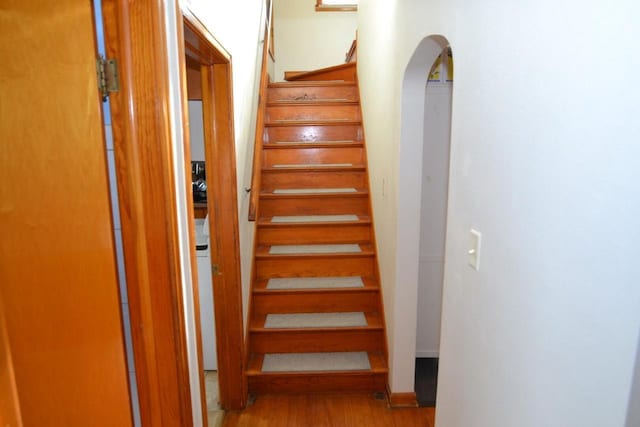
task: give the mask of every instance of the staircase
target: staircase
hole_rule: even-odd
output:
[[[315,81],[298,81],[268,84],[261,158],[261,183],[256,219],[256,235],[250,308],[247,376],[250,393],[284,392],[384,391],[387,383],[387,360],[386,339],[371,214],[367,168],[358,91],[354,81],[321,80],[336,75],[314,70]]]

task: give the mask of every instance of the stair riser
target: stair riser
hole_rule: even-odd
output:
[[[382,330],[350,330],[346,331],[334,330],[332,331],[286,331],[274,332],[268,331],[252,332],[250,337],[251,351],[261,353],[289,353],[312,352],[341,351],[383,351],[384,334]]]
[[[355,62],[352,62],[317,70],[307,71],[293,71],[285,72],[285,79],[289,81],[347,81],[354,82],[356,75],[356,67]]]
[[[330,126],[314,125],[308,126],[270,127],[265,129],[264,138],[265,144],[274,143],[281,141],[341,141],[345,140],[352,141],[362,141],[362,131],[360,127],[355,125],[334,125]]]
[[[279,294],[281,293],[266,293],[254,294],[253,298],[254,310],[254,315],[271,314],[294,313],[317,313],[340,312],[369,312],[378,310],[379,302],[378,292],[367,291],[343,292],[338,293],[328,291],[321,293],[312,293],[298,292]]]
[[[371,226],[368,224],[333,224],[329,226],[298,225],[273,227],[271,226],[259,227],[257,235],[258,245],[297,244],[329,244],[352,243],[369,243],[371,240]]]
[[[296,101],[298,102],[308,100],[327,100],[343,99],[349,101],[358,101],[357,86],[310,86],[308,87],[277,87],[268,89],[268,102],[285,101]]]
[[[384,392],[386,388],[386,373],[365,373],[326,374],[318,373],[288,374],[274,374],[254,376],[248,376],[249,393],[313,393],[344,392],[347,390],[351,392]]]
[[[364,164],[364,155],[362,147],[346,147],[342,148],[294,148],[263,150],[263,167],[268,168],[274,165],[297,164],[315,164],[338,163],[342,164],[349,163],[355,165],[360,165]]]
[[[329,171],[316,172],[288,171],[273,171],[263,172],[262,179],[262,190],[269,191],[276,189],[303,188],[351,188],[362,189],[367,188],[366,173],[363,171],[343,172]]]
[[[308,259],[288,259],[285,257],[261,259],[255,259],[256,279],[263,279],[285,277],[309,277],[352,276],[361,276],[366,277],[371,276],[374,269],[374,256],[367,257],[315,257]]]
[[[343,214],[368,215],[368,201],[366,197],[351,197],[347,196],[333,197],[312,197],[296,198],[279,197],[269,198],[262,198],[260,201],[259,211],[261,216],[266,217],[274,216],[311,215],[339,215]]]
[[[285,105],[271,106],[267,108],[265,120],[268,122],[285,121],[312,121],[335,120],[346,120],[355,121],[360,120],[360,111],[358,105],[317,105],[305,105],[289,106]]]

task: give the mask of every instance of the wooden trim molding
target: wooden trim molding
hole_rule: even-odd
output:
[[[207,167],[208,209],[211,240],[210,244],[211,262],[218,266],[219,273],[213,276],[214,309],[216,322],[216,339],[217,345],[219,397],[222,408],[230,410],[242,409],[246,405],[247,388],[244,373],[244,333],[241,288],[241,283],[236,166],[233,107],[231,58],[192,14],[183,9],[185,52],[188,61],[198,63],[200,67],[200,82],[203,105],[205,158]],[[183,89],[183,100],[186,106],[186,93]]]
[[[241,410],[246,404],[247,386],[244,371],[244,334],[241,292],[240,252],[238,236],[237,183],[233,120],[233,107],[231,91],[231,65],[227,63],[203,67],[203,111],[205,127],[205,158],[208,165],[212,165],[217,174],[207,173],[209,197],[217,202],[208,205],[211,231],[210,236],[217,236],[210,246],[212,263],[219,265],[219,273],[213,277],[218,357],[218,379],[221,406],[225,409]]]
[[[345,56],[345,63],[355,62],[357,59],[357,39],[354,39],[354,40],[348,51]]]
[[[398,393],[391,393],[388,383],[387,386],[387,393],[389,405],[392,408],[418,407],[418,404],[416,394],[415,392]]]
[[[259,103],[256,121],[256,128],[254,142],[254,153],[252,169],[252,178],[250,200],[248,212],[248,221],[255,221],[257,218],[257,211],[261,183],[262,151],[264,132],[264,127],[267,98],[267,93],[269,81],[268,68],[268,60],[269,56],[267,46],[270,46],[272,33],[270,30],[273,17],[271,2],[269,2],[270,6],[267,15],[267,22],[265,23],[261,70],[260,86],[259,93]]]
[[[356,80],[357,67],[356,62],[350,62],[315,70],[307,71],[286,71],[283,78],[287,81],[302,81],[325,80],[341,80],[353,82]]]
[[[120,91],[111,95],[112,124],[117,167],[117,176],[135,364],[142,425],[181,425],[188,426],[193,424],[184,318],[175,191],[175,178],[173,174],[172,143],[169,121],[169,72],[162,64],[168,63],[162,2],[125,2],[117,0],[103,0],[103,10],[107,55],[117,59],[119,65]]]

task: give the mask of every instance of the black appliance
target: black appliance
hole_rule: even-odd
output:
[[[205,162],[201,161],[192,161],[192,171],[191,169],[192,177],[192,185],[193,203],[207,203],[207,186],[206,181]]]

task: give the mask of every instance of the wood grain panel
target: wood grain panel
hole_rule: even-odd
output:
[[[273,195],[263,194],[261,197],[261,216],[266,217],[270,217],[274,215],[333,215],[344,214],[367,215],[369,210],[367,193],[360,193],[333,195],[324,194],[311,196]]]
[[[265,129],[265,143],[275,143],[281,141],[341,141],[345,140],[350,141],[362,141],[362,131],[359,125],[353,124],[335,124],[331,126],[317,125],[306,125],[282,127],[269,127]]]
[[[263,167],[271,167],[275,165],[302,164],[321,164],[326,163],[341,164],[345,164],[349,163],[356,166],[360,166],[365,164],[362,147],[343,147],[339,148],[327,147],[314,147],[310,148],[289,148],[264,150],[263,159]]]
[[[388,407],[386,399],[376,399],[371,393],[355,394],[318,394],[301,393],[293,395],[272,394],[258,396],[253,405],[241,412],[227,413],[223,423],[223,427],[246,427],[267,426],[272,427],[297,426],[388,427],[434,427],[435,417],[435,408],[412,408],[392,409]]]
[[[415,392],[399,393],[394,393],[388,392],[389,404],[392,408],[413,407],[417,407],[418,404]]]
[[[368,183],[364,167],[356,168],[346,168],[288,168],[285,170],[278,168],[263,170],[262,183],[262,190],[267,191],[276,189],[299,188],[348,188],[365,189]]]
[[[97,87],[95,38],[91,2],[60,0],[52,9],[50,1],[4,1],[0,18],[0,94],[0,132],[2,136],[0,164],[0,290],[23,421],[26,426],[66,426],[91,424],[128,426],[132,424],[115,256],[100,98]]]
[[[349,390],[352,392],[360,392],[367,391],[372,392],[379,391],[383,391],[386,383],[386,373],[371,373],[366,372],[332,373],[323,374],[319,373],[300,373],[252,375],[248,377],[250,392],[257,393],[312,393],[335,392],[341,390]]]
[[[282,105],[278,103],[268,104],[265,117],[266,122],[272,122],[298,120],[303,120],[310,121],[314,120],[321,121],[325,120],[330,121],[340,120],[349,121],[356,121],[360,120],[360,112],[357,103],[337,102],[323,102],[311,103],[305,102],[303,103]]]
[[[121,90],[111,96],[114,144],[116,150],[118,187],[136,372],[141,418],[143,425],[190,425],[192,421],[191,401],[186,344],[176,205],[176,186],[171,155],[174,143],[172,135],[168,107],[170,103],[168,69],[161,64],[168,64],[162,7],[151,2],[122,2],[118,0],[103,0],[106,45],[108,56],[118,58]]]
[[[212,241],[210,246],[212,263],[219,266],[220,274],[213,277],[218,357],[218,375],[221,406],[226,409],[238,409],[244,407],[247,395],[245,378],[243,374],[244,346],[244,334],[241,292],[240,251],[238,235],[238,218],[236,164],[233,114],[231,64],[225,63],[202,67],[203,111],[205,134],[205,156],[207,165],[211,165],[214,172],[207,173],[207,182],[211,201],[208,205]]]
[[[259,331],[252,331],[250,351],[260,353],[325,352],[356,351],[382,351],[383,331],[379,329],[359,328],[361,329],[344,328],[342,329],[310,330],[291,330],[271,331],[267,329]]]
[[[281,101],[288,102],[303,101],[326,100],[333,100],[356,101],[359,99],[356,86],[352,84],[337,84],[322,86],[296,86],[271,84],[268,90],[268,102],[276,102]]]
[[[310,71],[285,71],[284,76],[285,80],[290,81],[336,81],[334,80],[352,82],[356,81],[356,71],[357,67],[355,62],[352,62]]]
[[[355,289],[356,290],[322,291],[289,291],[262,293],[253,293],[253,311],[255,315],[266,314],[289,313],[352,312],[371,312],[378,309],[378,291]]]
[[[260,226],[260,230],[256,237],[259,244],[275,245],[280,244],[329,244],[352,243],[369,243],[371,238],[370,224],[366,223],[340,224],[342,223],[325,223],[316,225],[298,224],[284,225]]]
[[[291,259],[286,258],[266,259],[260,259],[255,261],[256,273],[256,279],[264,279],[272,277],[314,277],[347,276],[366,276],[371,273],[375,259],[370,255],[369,257],[314,257],[302,262],[291,263]]]

